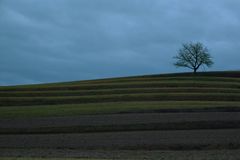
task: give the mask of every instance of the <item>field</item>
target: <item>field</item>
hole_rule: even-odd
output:
[[[110,158],[124,159],[129,158],[144,159],[142,152],[146,152],[146,159],[162,159],[176,155],[181,155],[187,159],[186,155],[197,154],[203,159],[209,154],[216,159],[220,159],[219,155],[226,156],[230,159],[236,159],[240,148],[240,72],[211,72],[194,74],[188,73],[141,76],[82,81],[59,83],[0,87],[0,157],[61,157],[67,154],[66,158]],[[76,149],[79,154],[75,154]]]
[[[0,160],[114,160],[118,159],[125,160],[147,160],[145,159],[154,160],[206,160],[238,160],[239,158],[239,150],[224,150],[196,151],[190,151],[192,150],[184,151],[154,151],[156,150],[150,151],[143,150],[135,151],[129,151],[124,150],[119,152],[119,151],[112,150],[114,151],[92,151],[72,150],[66,150],[71,154],[76,156],[83,156],[87,157],[86,154],[89,155],[89,154],[94,155],[91,157],[97,157],[95,158],[0,158]],[[63,151],[59,149],[57,152],[53,152],[56,154],[60,157],[63,157],[67,155],[63,153]],[[47,149],[49,150],[43,150],[38,153],[39,155],[43,152],[51,152],[51,150]],[[22,152],[26,152],[24,153],[31,156],[30,152],[33,153],[32,151],[20,151]],[[98,157],[103,157],[101,158],[96,158]]]

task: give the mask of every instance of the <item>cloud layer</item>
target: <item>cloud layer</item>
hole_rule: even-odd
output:
[[[149,0],[145,1],[139,0],[124,0],[118,1],[106,0],[22,0],[0,0],[0,47],[1,51],[0,66],[0,85],[5,85],[77,80],[121,76],[186,71],[182,69],[176,69],[173,65],[173,57],[184,42],[197,41],[203,42],[209,49],[216,62],[212,70],[235,70],[240,69],[240,34],[239,30],[240,26],[240,1],[236,0],[211,0],[203,2],[198,0]]]

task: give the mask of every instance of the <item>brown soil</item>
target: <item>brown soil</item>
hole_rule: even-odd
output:
[[[59,117],[41,118],[37,118],[5,119],[0,119],[0,128],[29,128],[50,127],[74,126],[90,125],[95,126],[100,125],[113,125],[136,124],[160,123],[189,122],[195,122],[204,121],[208,122],[213,121],[240,121],[240,112],[202,112],[198,113],[141,113],[123,114],[101,115],[84,115],[76,117]]]
[[[123,160],[157,160],[155,159],[162,160],[240,160],[240,150],[190,150],[186,151],[152,150],[93,150],[71,149],[0,149],[0,156],[3,157],[46,157],[57,158],[55,157],[64,158],[82,158],[91,159],[93,158],[110,160],[114,159]]]
[[[215,130],[194,130],[162,131],[144,131],[122,132],[93,133],[69,134],[53,134],[37,135],[0,135],[0,148],[70,148],[93,149],[195,149],[228,148],[236,148],[240,147],[240,129],[232,129],[222,130],[219,129]]]

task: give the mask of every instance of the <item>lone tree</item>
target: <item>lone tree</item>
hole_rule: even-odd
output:
[[[193,70],[194,74],[195,74],[200,67],[200,66],[204,66],[211,67],[213,64],[212,58],[208,51],[208,50],[202,43],[196,42],[198,43],[189,43],[183,44],[181,49],[179,51],[178,55],[174,57],[177,61],[173,64],[177,67],[185,67]]]

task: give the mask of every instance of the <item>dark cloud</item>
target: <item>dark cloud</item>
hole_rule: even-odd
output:
[[[184,69],[177,69],[172,65],[173,61],[173,57],[183,42],[200,41],[207,45],[215,60],[215,64],[212,70],[235,70],[240,68],[239,60],[240,56],[239,52],[240,48],[240,1],[236,0],[209,0],[211,1],[187,0],[149,0],[145,1],[137,0],[124,0],[118,1],[106,0],[5,0],[0,0],[0,47],[1,51],[0,68],[0,85],[4,85],[76,80],[108,77],[185,71]]]

